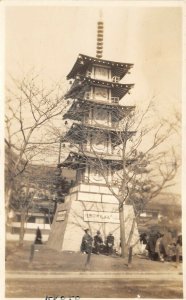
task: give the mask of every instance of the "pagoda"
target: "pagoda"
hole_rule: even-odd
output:
[[[80,53],[75,63],[67,78],[71,83],[70,90],[66,93],[65,98],[73,102],[63,117],[65,119],[71,120],[71,126],[68,128],[68,121],[65,121],[67,129],[65,136],[62,139],[62,143],[67,143],[71,145],[71,150],[67,158],[63,162],[59,164],[59,168],[70,168],[76,170],[76,182],[75,186],[71,188],[69,193],[65,198],[64,203],[58,204],[51,231],[48,242],[49,246],[58,250],[79,251],[84,228],[89,228],[92,235],[95,235],[97,230],[101,231],[103,237],[105,238],[111,231],[115,237],[115,246],[119,247],[120,241],[120,237],[118,205],[118,201],[114,194],[118,194],[119,190],[116,180],[115,174],[123,168],[123,163],[122,154],[119,149],[121,138],[129,139],[136,133],[133,131],[120,131],[118,123],[125,119],[128,114],[134,110],[135,106],[120,105],[120,100],[133,88],[134,84],[126,84],[120,83],[121,79],[128,73],[133,66],[133,64],[111,61],[102,59],[103,35],[103,22],[98,22],[97,45],[97,50],[96,57],[91,57]],[[129,231],[134,213],[132,206],[125,205],[125,219],[128,220],[126,226],[126,235]],[[135,227],[135,235],[138,235],[137,227]]]

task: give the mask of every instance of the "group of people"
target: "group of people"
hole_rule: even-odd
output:
[[[176,239],[175,238],[173,239],[171,232],[167,231],[169,232],[163,233],[165,234],[158,232],[154,232],[148,235],[144,233],[140,235],[140,239],[141,243],[145,244],[147,246],[145,248],[148,253],[149,259],[154,260],[158,260],[161,262],[174,260],[179,261],[182,256],[182,252],[181,254],[182,248],[182,235],[180,234],[179,233]]]
[[[96,254],[104,253],[108,255],[112,255],[113,251],[114,243],[114,237],[112,233],[109,233],[104,244],[100,231],[97,231],[96,235],[93,238],[91,235],[89,229],[85,229],[85,233],[82,239],[81,248],[81,252],[87,254],[87,260],[86,265],[88,265],[90,261],[91,253],[93,252]]]

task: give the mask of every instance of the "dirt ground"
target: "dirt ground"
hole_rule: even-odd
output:
[[[131,268],[127,268],[127,259],[123,259],[119,256],[91,255],[91,264],[87,274],[85,268],[86,254],[71,252],[59,252],[49,249],[44,245],[35,250],[32,262],[29,261],[31,248],[31,243],[27,243],[21,248],[17,247],[17,243],[9,243],[6,254],[6,272],[7,276],[5,288],[6,292],[6,297],[13,298],[41,298],[46,299],[46,296],[57,297],[65,296],[65,300],[69,300],[69,297],[73,295],[82,298],[140,298],[157,298],[174,299],[183,298],[182,264],[180,263],[178,267],[175,262],[159,262],[150,260],[144,256],[134,256]],[[69,278],[73,272],[78,274],[79,278]],[[113,275],[113,274],[124,274],[123,278],[117,278]],[[108,273],[114,276],[112,278],[107,278]],[[60,274],[64,274],[64,278],[59,278]],[[100,272],[104,275],[97,276]],[[53,278],[49,278],[52,273]],[[66,279],[65,274],[69,274]]]
[[[59,297],[64,296],[66,300],[73,296],[79,296],[81,300],[81,298],[150,298],[179,299],[183,298],[182,283],[178,282],[167,282],[160,280],[156,281],[146,280],[85,280],[69,280],[53,279],[48,280],[43,278],[43,280],[35,280],[33,279],[28,281],[26,280],[8,280],[7,283],[6,297],[11,298],[22,298],[20,297],[29,298],[39,298],[46,299],[46,296],[55,297]]]
[[[31,264],[29,260],[31,251],[31,243],[25,243],[23,248],[19,248],[15,242],[8,243],[6,254],[6,271],[21,270],[25,270],[58,271],[83,271],[86,259],[86,255],[79,252],[60,252],[50,249],[45,245],[40,246],[34,252],[34,256]],[[99,255],[91,254],[91,271],[125,271],[129,272],[133,271],[144,272],[155,272],[159,273],[165,272],[169,273],[171,272],[175,273],[182,272],[182,266],[181,262],[177,267],[175,262],[166,262],[162,263],[157,261],[150,261],[147,257],[142,255],[138,256],[133,256],[132,265],[130,269],[127,266],[127,258],[123,259],[118,256],[113,256]]]

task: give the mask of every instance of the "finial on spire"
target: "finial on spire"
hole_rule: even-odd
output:
[[[102,10],[100,10],[99,15],[99,19],[101,20],[97,22],[97,42],[96,57],[98,58],[102,58],[103,48],[103,38],[104,24],[102,20]]]
[[[102,21],[102,10],[100,8],[99,15],[99,21]]]

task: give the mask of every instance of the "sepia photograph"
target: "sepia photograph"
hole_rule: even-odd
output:
[[[80,300],[86,298],[184,299],[182,249],[182,237],[184,216],[182,206],[182,118],[183,86],[183,22],[184,12],[183,1],[44,1],[4,2],[5,39],[4,82],[4,199],[5,229],[4,240],[5,262],[5,282],[4,295],[5,299],[32,298],[47,300]]]

